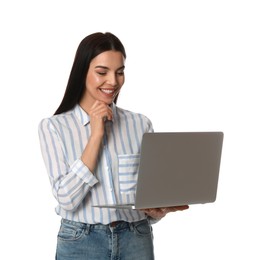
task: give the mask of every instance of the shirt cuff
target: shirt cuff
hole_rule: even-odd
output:
[[[149,222],[151,225],[155,224],[161,220],[162,219],[155,219],[149,216],[147,218]]]
[[[91,187],[93,187],[98,181],[97,179],[83,162],[79,159],[77,159],[71,166],[71,170],[80,178]]]

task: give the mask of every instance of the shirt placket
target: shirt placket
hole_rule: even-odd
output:
[[[116,200],[114,183],[112,169],[112,160],[111,155],[108,148],[108,137],[106,129],[105,130],[103,141],[104,154],[106,159],[106,164],[107,178],[108,192],[110,196],[109,195],[109,199],[112,200],[108,202],[111,204],[117,204],[117,200]]]

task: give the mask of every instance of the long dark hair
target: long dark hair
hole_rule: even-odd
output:
[[[68,111],[74,107],[81,99],[85,89],[85,82],[91,60],[98,55],[103,52],[111,50],[120,51],[126,59],[126,53],[123,45],[119,39],[116,36],[109,32],[103,33],[98,32],[89,35],[82,40],[77,49],[73,64],[68,81],[64,96],[61,103],[55,113],[55,115]],[[116,103],[118,95],[114,101]]]

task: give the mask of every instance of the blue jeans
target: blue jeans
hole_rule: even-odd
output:
[[[103,225],[101,224],[91,225],[73,221],[62,219],[61,226],[58,235],[56,258],[58,260],[104,260],[108,259],[113,260],[153,260],[154,256],[152,228],[147,220],[143,220],[133,223],[119,222],[115,225]]]

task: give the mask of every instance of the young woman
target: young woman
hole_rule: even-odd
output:
[[[61,226],[58,235],[56,258],[60,260],[67,259],[75,260],[108,259],[143,259],[150,260],[154,258],[151,223],[165,216],[168,212],[187,209],[189,206],[141,210],[115,209],[92,207],[101,204],[126,204],[134,202],[141,140],[144,133],[153,131],[151,122],[146,116],[125,110],[116,106],[116,99],[123,85],[126,54],[124,47],[118,38],[110,33],[93,33],[82,40],[77,50],[65,93],[63,99],[54,116],[42,120],[39,126],[39,134],[42,153],[54,195],[58,203],[56,213],[62,217]]]

